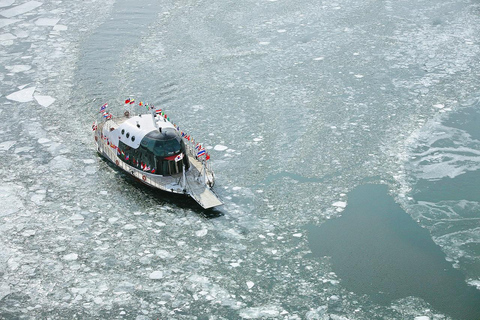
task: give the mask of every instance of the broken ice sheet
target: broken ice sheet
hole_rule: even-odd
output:
[[[39,18],[39,19],[35,21],[35,24],[39,26],[54,26],[61,20],[58,18]]]
[[[29,65],[14,65],[12,66],[5,66],[6,69],[13,73],[23,72],[27,71],[31,69],[31,66]]]
[[[15,92],[5,97],[7,98],[7,99],[19,102],[28,102],[33,100],[33,94],[35,90],[35,87],[31,87],[29,88],[23,89]]]
[[[35,1],[32,1],[25,3],[6,10],[0,12],[0,15],[9,18],[25,13],[29,12],[29,11],[33,10],[42,5],[42,3],[40,2]]]
[[[0,0],[0,8],[3,7],[7,7],[11,5],[16,1],[14,0]]]
[[[23,20],[17,19],[0,19],[0,28],[5,27],[5,26],[18,22]]]
[[[46,107],[50,106],[50,105],[56,101],[56,99],[50,96],[36,95],[34,97],[35,99],[41,106]]]

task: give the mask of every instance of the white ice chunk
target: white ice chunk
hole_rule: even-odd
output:
[[[44,107],[48,107],[49,106],[53,103],[54,103],[56,99],[50,96],[35,95],[34,97],[39,104]]]
[[[132,224],[131,224],[126,224],[123,228],[123,229],[128,230],[133,230],[138,228],[134,225]]]
[[[195,233],[197,237],[205,237],[203,236],[207,235],[208,231],[207,229],[203,229],[196,231],[196,233]]]
[[[29,2],[22,4],[6,10],[0,12],[0,15],[5,16],[3,17],[9,18],[22,14],[26,13],[37,8],[38,7],[42,5],[42,3],[41,2],[33,1],[29,1]]]
[[[247,308],[240,311],[240,316],[245,319],[259,319],[274,318],[278,318],[279,315],[282,309],[280,307],[276,306],[259,306],[261,307],[257,307]]]
[[[480,291],[480,280],[471,280],[467,282],[469,283],[469,284],[473,286],[476,286],[478,290],[479,289]]]
[[[347,203],[342,201],[339,201],[332,204],[332,205],[339,208],[345,208],[347,205]]]
[[[154,280],[158,280],[163,278],[163,272],[161,271],[153,271],[149,276],[150,279]]]
[[[241,187],[236,186],[231,189],[235,191],[242,189],[241,188]]]
[[[297,233],[293,234],[293,237],[297,237],[298,238],[302,237],[302,234],[300,233]]]
[[[14,0],[0,0],[0,7],[5,7],[10,6],[16,1]]]
[[[312,59],[315,61],[319,61],[324,60],[324,57],[322,56]]]
[[[70,168],[73,165],[73,161],[72,160],[65,157],[65,156],[60,155],[55,157],[50,161],[50,168],[53,170],[66,170]]]
[[[427,316],[418,316],[413,319],[415,320],[429,320],[431,319]]]
[[[255,285],[255,283],[251,281],[247,281],[246,283],[249,290],[250,289]]]
[[[359,74],[358,74],[353,75],[357,78],[360,78],[358,79],[365,77],[363,75]]]
[[[37,233],[36,232],[35,230],[25,230],[22,232],[22,236],[27,237],[33,236]]]
[[[55,19],[49,18],[39,18],[39,19],[35,21],[35,24],[39,26],[54,26],[61,20],[58,18],[53,18]]]
[[[219,151],[224,151],[228,149],[228,147],[223,145],[219,145],[221,144],[217,145],[214,147],[214,150]]]
[[[7,98],[7,99],[19,102],[28,102],[33,100],[33,94],[35,90],[35,87],[31,87],[26,89],[20,90],[11,94],[5,97]]]
[[[6,69],[13,73],[16,73],[23,72],[27,71],[31,69],[31,66],[29,65],[15,65],[11,66],[5,66]]]
[[[39,138],[37,141],[38,143],[43,144],[50,142],[51,140],[47,138]]]
[[[7,151],[17,142],[13,141],[7,141],[0,143],[0,151]]]
[[[438,109],[442,109],[446,106],[443,104],[436,104],[434,105],[433,106],[433,107]]]
[[[17,19],[0,19],[0,28],[5,27],[5,26],[18,22],[23,20]]]
[[[69,261],[73,261],[78,259],[78,254],[74,253],[69,253],[71,254],[68,254],[64,256],[63,257],[64,260]]]
[[[65,31],[69,28],[68,27],[64,25],[60,25],[58,24],[54,26],[53,29],[55,31]]]
[[[11,293],[11,289],[9,285],[6,283],[1,283],[0,286],[0,301],[6,296],[10,294]]]
[[[17,37],[10,33],[3,33],[5,34],[0,34],[0,42],[3,41],[12,40],[17,39]]]

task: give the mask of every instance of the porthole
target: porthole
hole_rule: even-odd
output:
[[[123,128],[121,131],[122,136],[123,134],[124,136],[125,131]]]
[[[129,138],[130,134],[128,133],[127,132],[126,137]]]
[[[135,141],[135,136],[132,136],[131,138],[132,142]]]

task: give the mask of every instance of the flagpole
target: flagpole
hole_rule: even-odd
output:
[[[186,180],[185,165],[183,160],[182,158],[183,174],[183,188],[185,194],[186,191]]]
[[[203,166],[204,176],[204,184],[208,186],[206,180],[206,171],[205,160],[202,161]]]

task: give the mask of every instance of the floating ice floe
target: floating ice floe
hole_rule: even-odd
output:
[[[347,203],[342,201],[338,201],[332,204],[334,207],[341,208],[345,208],[347,204]]]
[[[0,0],[0,8],[10,6],[16,1],[14,0]]]
[[[128,230],[133,230],[138,228],[134,225],[132,224],[131,224],[126,224],[123,228],[123,229]]]
[[[259,43],[259,44],[265,46],[270,44],[270,42],[266,41],[262,41],[260,42]]]
[[[206,234],[207,236],[208,230],[206,229],[202,229],[195,232],[195,233],[197,237],[204,237]]]
[[[282,309],[280,307],[276,306],[262,306],[260,307],[255,307],[244,309],[240,311],[240,316],[245,319],[274,318],[278,317]]]
[[[152,271],[154,272],[150,273],[149,278],[153,280],[158,280],[163,278],[163,272],[161,271]]]
[[[436,104],[434,105],[433,106],[433,107],[438,109],[442,109],[446,106],[443,104]]]
[[[0,42],[11,40],[17,39],[17,37],[10,33],[3,33],[5,34],[0,34]]]
[[[7,151],[17,142],[15,141],[7,141],[0,143],[0,151]]]
[[[247,281],[246,284],[249,290],[250,289],[255,285],[255,283],[251,281]]]
[[[324,57],[322,56],[312,59],[315,61],[319,61],[324,60]]]
[[[41,26],[54,26],[61,20],[58,18],[40,18],[35,21],[35,23],[36,25]]]
[[[431,319],[427,316],[418,316],[413,319],[415,320],[429,320]]]
[[[29,88],[20,90],[13,93],[5,97],[7,98],[7,99],[19,102],[28,102],[33,100],[33,94],[35,90],[35,87],[31,87]]]
[[[296,233],[291,236],[296,237],[298,238],[302,237],[302,233]]]
[[[224,151],[228,149],[228,147],[223,145],[219,145],[221,144],[217,145],[214,147],[214,150],[219,151]]]
[[[31,69],[31,66],[29,65],[15,65],[11,66],[5,66],[6,69],[13,73],[16,73],[23,72],[27,71]]]
[[[0,28],[4,27],[8,25],[13,24],[17,22],[22,21],[21,19],[0,19]]]
[[[53,29],[55,31],[65,31],[69,28],[65,25],[60,25],[58,24],[54,26]]]
[[[365,77],[363,75],[359,74],[355,74],[354,76],[359,79]]]
[[[29,2],[22,4],[6,10],[0,12],[0,15],[9,18],[22,14],[26,13],[35,9],[42,5],[42,3],[41,2],[33,1],[29,1]]]
[[[34,97],[37,102],[42,106],[44,107],[48,107],[53,103],[57,100],[56,99],[50,96],[36,95]]]
[[[78,259],[78,254],[74,253],[69,253],[71,254],[68,254],[64,256],[63,257],[64,260],[69,261],[73,261]]]

